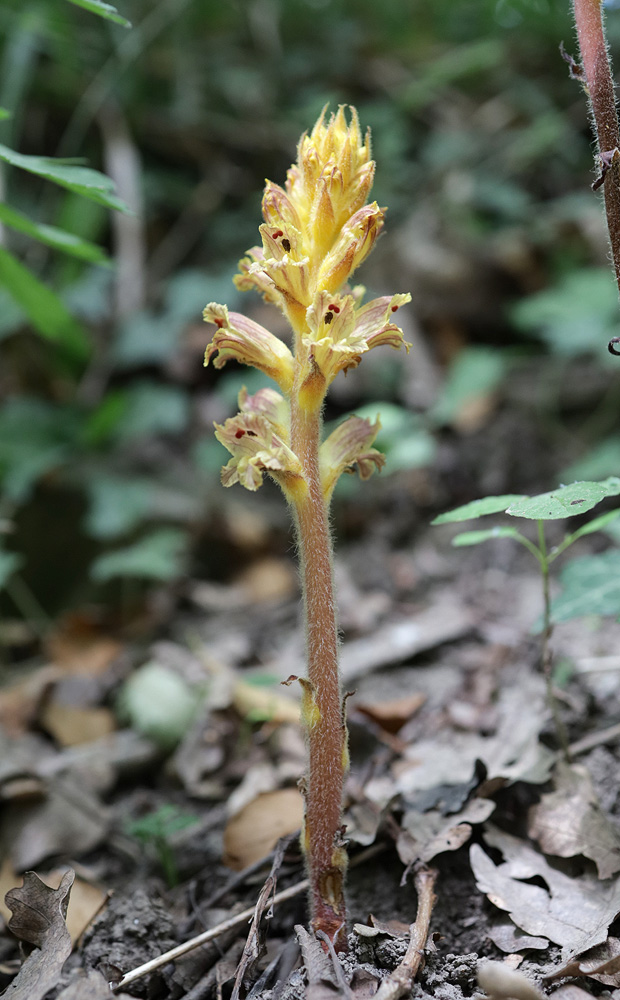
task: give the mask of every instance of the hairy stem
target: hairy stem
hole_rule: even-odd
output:
[[[604,30],[602,4],[601,0],[572,0],[582,63],[582,73],[590,101],[597,139],[607,220],[617,284],[620,290],[620,134],[614,89]]]
[[[295,502],[305,614],[309,690],[305,694],[304,721],[307,727],[309,764],[307,775],[304,845],[309,873],[312,927],[325,932],[338,950],[346,949],[345,921],[346,917],[343,888],[347,856],[341,843],[342,801],[344,779],[347,767],[347,749],[338,663],[338,640],[332,568],[332,548],[327,509],[323,494],[319,470],[320,410],[303,411],[293,392],[291,443],[302,464],[308,489]]]

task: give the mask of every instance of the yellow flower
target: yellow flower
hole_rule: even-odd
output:
[[[339,425],[322,444],[319,451],[322,487],[325,500],[329,501],[334,487],[342,472],[353,472],[356,465],[361,479],[368,479],[375,469],[380,470],[386,462],[383,454],[371,447],[380,429],[379,419],[373,424],[367,419],[352,416]]]
[[[275,380],[284,392],[289,392],[293,382],[293,356],[286,345],[263,327],[239,313],[229,313],[226,306],[211,302],[203,310],[204,321],[214,323],[218,329],[206,350],[204,363],[206,367],[215,354],[214,367],[221,368],[231,359],[241,362],[259,369]]]
[[[290,412],[288,404],[275,390],[263,389],[250,397],[243,388],[239,397],[240,412],[222,425],[215,424],[215,437],[233,456],[222,470],[222,484],[227,487],[239,483],[252,492],[262,485],[264,471],[269,473],[282,487],[287,495],[304,486],[302,467],[297,457],[290,448],[288,424],[290,420]]]
[[[356,367],[360,362],[363,354],[374,347],[385,345],[398,349],[403,345],[409,350],[402,331],[392,320],[394,313],[403,305],[410,301],[410,294],[400,294],[376,298],[364,306],[357,307],[361,292],[358,287],[356,294],[334,295],[327,292],[320,292],[306,312],[307,333],[302,342],[308,353],[306,376],[316,382],[317,369],[324,378],[324,389],[331,383],[338,373]]]

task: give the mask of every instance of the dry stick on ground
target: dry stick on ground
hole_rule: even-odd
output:
[[[434,887],[438,874],[437,870],[422,866],[416,872],[414,883],[418,897],[418,908],[415,922],[410,926],[410,941],[403,961],[381,984],[373,1000],[396,1000],[410,993],[423,957],[423,951],[428,937],[432,910],[436,899]]]
[[[120,981],[112,986],[114,992],[118,991],[155,970],[173,961],[192,950],[222,935],[227,931],[244,924],[254,917],[257,906],[253,906],[235,915],[227,920],[136,968],[123,976]],[[274,895],[271,902],[272,906],[293,898],[303,892],[307,892],[309,885],[309,880],[305,879]],[[356,856],[351,862],[351,868],[359,865],[383,852],[386,848],[386,844],[374,844]]]
[[[603,22],[602,0],[573,0],[574,13],[582,64],[580,68],[568,57],[572,75],[584,84],[590,102],[597,140],[600,175],[593,185],[595,190],[602,186],[604,194],[606,215],[616,280],[620,291],[620,133],[612,75],[608,54]],[[611,354],[620,354],[615,346],[620,342],[620,338],[614,337],[608,344]]]

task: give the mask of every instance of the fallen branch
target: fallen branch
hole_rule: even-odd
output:
[[[410,928],[410,941],[403,961],[381,984],[373,1000],[396,1000],[410,993],[422,960],[424,948],[428,937],[432,910],[436,899],[434,887],[438,874],[437,870],[420,866],[416,873],[414,882],[418,897],[418,905],[416,919]]]

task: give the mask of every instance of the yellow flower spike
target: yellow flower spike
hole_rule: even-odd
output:
[[[293,382],[293,356],[286,345],[263,327],[239,313],[229,313],[226,306],[211,302],[204,308],[203,315],[205,322],[213,323],[218,328],[205,352],[205,366],[214,358],[213,363],[215,368],[221,368],[232,359],[259,369],[275,380],[284,392],[289,392]]]
[[[368,419],[352,416],[339,425],[320,446],[319,455],[323,494],[327,503],[342,472],[353,472],[356,465],[361,479],[368,479],[376,468],[379,472],[385,463],[385,455],[371,447],[380,429],[379,418],[373,425]]]

